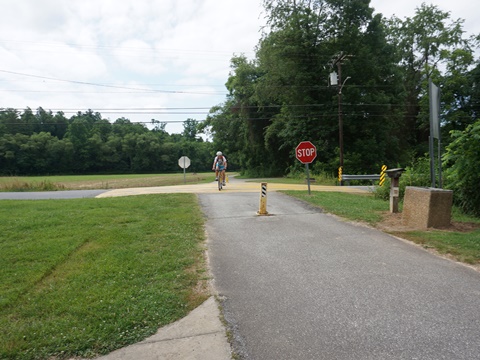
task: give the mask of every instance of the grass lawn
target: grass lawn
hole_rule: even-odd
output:
[[[284,191],[287,195],[294,196],[312,204],[320,207],[327,212],[355,221],[361,221],[372,225],[382,220],[382,212],[389,210],[389,203],[383,200],[376,198],[370,194],[354,194],[335,192],[311,192],[310,196],[307,191]]]
[[[37,359],[66,358],[75,356],[90,357],[136,342],[155,332],[160,327],[181,318],[209,297],[206,291],[198,291],[198,284],[205,283],[204,242],[203,216],[193,194],[172,194],[168,195],[150,195],[120,198],[62,200],[48,201],[2,201],[0,211],[0,359]]]

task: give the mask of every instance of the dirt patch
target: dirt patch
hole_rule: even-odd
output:
[[[383,231],[396,233],[401,232],[405,232],[419,230],[428,230],[426,229],[420,229],[416,228],[406,225],[403,221],[402,213],[394,213],[386,212],[382,214],[383,216],[383,220],[375,225],[375,227]],[[480,223],[466,222],[458,222],[452,221],[448,227],[436,228],[434,229],[439,231],[460,232],[470,232],[475,230],[480,229]]]

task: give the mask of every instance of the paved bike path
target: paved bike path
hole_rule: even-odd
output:
[[[116,189],[107,191],[97,196],[99,198],[105,197],[128,196],[148,194],[177,193],[219,193],[217,182],[200,184],[151,187]],[[261,189],[261,183],[255,182],[248,182],[243,180],[232,178],[223,188],[222,192],[233,193],[231,192],[256,193],[260,193]],[[335,192],[364,193],[370,191],[368,187],[333,186],[315,185],[311,185],[311,191],[326,192]],[[267,183],[268,191],[293,190],[297,190],[308,191],[307,185],[295,184]]]
[[[235,351],[244,359],[275,360],[292,359],[480,359],[480,274],[463,265],[435,256],[416,246],[373,229],[345,222],[280,193],[269,193],[266,207],[271,216],[257,216],[259,194],[233,193],[199,194],[200,203],[208,218],[207,225],[209,255],[216,288],[223,302],[224,315],[233,334]]]

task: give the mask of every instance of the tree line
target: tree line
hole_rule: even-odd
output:
[[[463,27],[463,20],[451,20],[449,12],[442,11],[437,6],[422,4],[411,18],[400,19],[394,16],[390,18],[375,13],[368,0],[263,0],[267,25],[257,45],[255,58],[251,60],[242,55],[234,56],[231,61],[231,71],[226,84],[229,93],[225,102],[212,108],[206,121],[200,125],[201,129],[212,133],[215,144],[232,156],[246,173],[253,176],[282,175],[301,170],[302,166],[295,158],[294,150],[300,141],[310,141],[316,145],[318,155],[312,166],[314,172],[325,172],[336,176],[339,167],[340,115],[343,122],[344,163],[343,173],[355,174],[378,173],[383,163],[390,167],[404,167],[428,152],[429,124],[428,79],[441,88],[441,128],[444,147],[452,141],[451,130],[462,131],[478,119],[479,103],[480,64],[474,53],[479,50],[479,35],[466,37]],[[328,81],[334,71],[338,80],[341,71],[341,84],[332,87]]]
[[[165,131],[166,124],[152,119],[150,126],[132,122],[126,118],[119,118],[113,122],[102,118],[101,114],[92,110],[79,112],[68,119],[62,111],[55,114],[40,107],[35,112],[28,108],[23,111],[8,108],[0,110],[0,175],[84,174],[101,173],[162,173],[179,171],[178,159],[182,156],[187,156],[192,160],[188,171],[211,171],[211,164],[214,154],[211,143],[204,141],[197,133],[198,121],[188,118],[184,123],[184,131],[180,134],[170,134]]]

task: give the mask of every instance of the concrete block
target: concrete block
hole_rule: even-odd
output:
[[[453,200],[453,191],[441,189],[432,188],[410,187],[406,187],[402,217],[404,224],[410,227],[421,229],[430,228],[437,228],[448,227],[451,222],[451,212]]]

